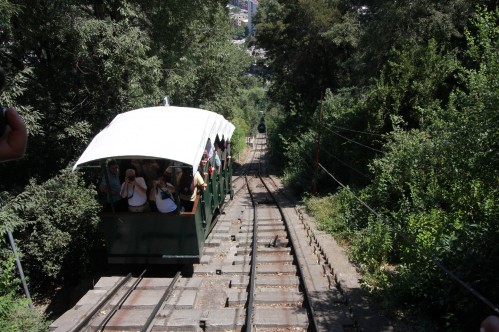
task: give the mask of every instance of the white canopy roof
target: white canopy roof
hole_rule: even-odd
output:
[[[200,162],[208,137],[214,142],[217,135],[222,139],[230,140],[235,128],[233,124],[217,113],[201,109],[194,108],[167,106],[159,106],[134,110],[117,115],[112,122],[95,137],[74,165],[73,170],[82,164],[97,160],[110,158],[121,159],[163,158],[177,161],[193,166],[193,171]]]

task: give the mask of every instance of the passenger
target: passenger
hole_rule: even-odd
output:
[[[132,159],[131,162],[131,168],[133,168],[137,177],[143,177],[143,164],[141,159]]]
[[[207,175],[204,171],[208,171],[208,174],[211,178],[211,175],[214,169],[214,167],[207,167],[207,163],[208,165],[210,160],[209,157],[209,153],[206,151],[208,150],[204,150],[200,163],[197,170],[200,174],[202,178],[206,183],[207,179]]]
[[[143,176],[146,182],[147,187],[148,189],[153,188],[153,183],[159,176],[160,175],[159,170],[159,166],[158,162],[154,159],[145,159],[142,164]]]
[[[163,173],[163,177],[165,181],[166,182],[173,185],[174,189],[178,187],[178,184],[180,180],[181,174],[181,170],[178,174],[177,173],[175,178],[174,179],[173,172],[174,167],[172,166],[168,166]]]
[[[168,213],[172,214],[177,212],[177,206],[173,194],[175,188],[172,183],[167,182],[167,180],[163,175],[153,182],[154,187],[152,188],[150,196],[154,197],[157,210],[162,213]]]
[[[106,202],[105,211],[113,211],[113,206],[115,211],[124,211],[124,205],[120,194],[121,188],[121,184],[119,176],[119,166],[115,160],[110,160],[107,164],[107,181],[105,174],[102,178],[99,187],[99,189],[101,192],[106,194]]]
[[[124,182],[121,188],[121,197],[128,199],[128,210],[131,212],[144,212],[151,211],[147,201],[147,186],[143,177],[136,177],[135,174],[136,174],[134,169],[126,169],[126,177]]]
[[[172,174],[173,170],[173,166],[168,166],[163,173],[162,177],[165,183],[172,187],[171,188],[170,192],[172,193],[172,197],[174,202],[177,203],[178,199],[177,195],[176,194],[176,188],[180,178],[180,173],[175,180]],[[158,211],[157,205],[156,202],[156,193],[154,189],[154,181],[152,187],[152,189],[148,195],[149,199],[149,204],[152,212],[153,211]],[[156,182],[158,178],[154,180]]]
[[[182,211],[187,212],[191,212],[196,198],[197,193],[197,189],[201,190],[205,190],[207,185],[202,174],[201,174],[200,170],[204,170],[208,159],[208,155],[203,153],[203,157],[197,170],[193,177],[191,168],[183,168],[179,183],[179,189],[180,203]]]
[[[214,164],[216,170],[219,174],[220,173],[222,164],[221,161],[221,148],[220,143],[216,144],[215,145]]]
[[[222,136],[221,144],[220,142],[221,156],[221,169],[224,170],[226,166],[225,167],[226,161],[226,141]]]
[[[207,153],[209,159],[211,159],[213,155],[213,146],[211,140],[211,138],[208,138],[205,148],[205,152]]]
[[[225,160],[224,169],[228,167],[230,167],[229,166],[231,162],[231,150],[230,141],[227,140],[226,143],[225,151],[224,152],[225,156]]]

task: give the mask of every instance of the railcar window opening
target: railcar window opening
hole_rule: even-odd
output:
[[[106,173],[111,171],[108,164],[111,160],[116,163],[120,187],[126,179],[126,169],[134,169],[137,176],[144,177],[144,160],[147,164],[150,160],[156,161],[159,166],[156,179],[162,176],[170,166],[172,169],[172,183],[175,187],[175,191],[173,195],[175,203],[179,208],[180,202],[178,188],[178,184],[182,170],[186,169],[191,170],[191,166],[170,159],[154,158],[111,158],[101,162],[100,166],[94,165],[81,166],[101,170],[97,174],[97,178],[92,182],[96,183],[98,199],[102,206],[101,213],[123,213],[127,214],[136,212],[131,212],[126,209],[127,205],[127,198],[121,198],[121,206],[117,206],[107,207],[110,199],[107,193],[100,190],[101,185],[105,185],[108,189],[110,186],[110,180]],[[178,211],[178,213],[163,213],[156,210],[152,211],[138,212],[143,214],[159,214],[165,216],[177,216],[182,215],[191,216],[195,214],[198,203],[201,199],[203,193],[197,190],[197,194],[192,211]],[[204,170],[204,175],[203,179],[207,185],[211,185],[211,179],[208,175],[208,168],[213,164],[209,161]],[[154,204],[149,198],[149,194],[152,189],[148,184],[147,189],[147,203]],[[111,207],[116,207],[115,212]]]

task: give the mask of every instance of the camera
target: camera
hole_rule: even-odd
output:
[[[128,176],[127,178],[130,182],[135,180],[135,176]]]
[[[167,191],[161,191],[161,199],[164,200],[170,198],[171,198],[171,194]]]
[[[0,139],[5,134],[6,128],[8,124],[6,116],[6,109],[0,105]]]

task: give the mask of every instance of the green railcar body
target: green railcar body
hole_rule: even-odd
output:
[[[232,197],[231,187],[232,169],[230,154],[230,142],[235,126],[218,113],[198,108],[171,106],[167,103],[163,106],[144,107],[120,113],[92,139],[73,167],[94,167],[90,163],[102,163],[101,181],[105,180],[104,190],[99,185],[99,192],[107,212],[101,214],[101,226],[108,256],[108,262],[122,264],[175,264],[199,262],[205,244],[205,240],[212,228],[217,216],[222,210],[228,194]],[[111,183],[108,175],[110,162],[116,163],[121,160],[129,169],[133,167],[131,160],[151,159],[162,162],[162,167],[172,167],[174,175],[181,169],[183,173],[187,169],[194,173],[199,166],[206,167],[205,174],[206,189],[197,195],[192,212],[173,214],[163,214],[159,212],[120,212],[125,208],[121,205],[127,197],[116,186],[117,181],[123,183],[124,179],[120,176]],[[212,168],[213,159],[205,165],[206,158],[214,152],[216,142],[218,149],[221,142],[228,143],[219,164],[225,162],[222,168],[207,174]],[[171,186],[177,186],[176,177],[173,175]],[[110,191],[115,184],[114,193]]]
[[[228,166],[217,174],[216,170],[211,177],[207,176],[207,186],[206,190],[198,194],[192,212],[185,212],[177,214],[163,214],[159,212],[144,212],[140,213],[122,212],[109,212],[101,214],[101,228],[104,236],[108,259],[108,263],[115,264],[176,264],[199,263],[206,239],[218,215],[222,210],[227,199],[232,196],[231,180],[232,174],[231,164],[227,162]]]

